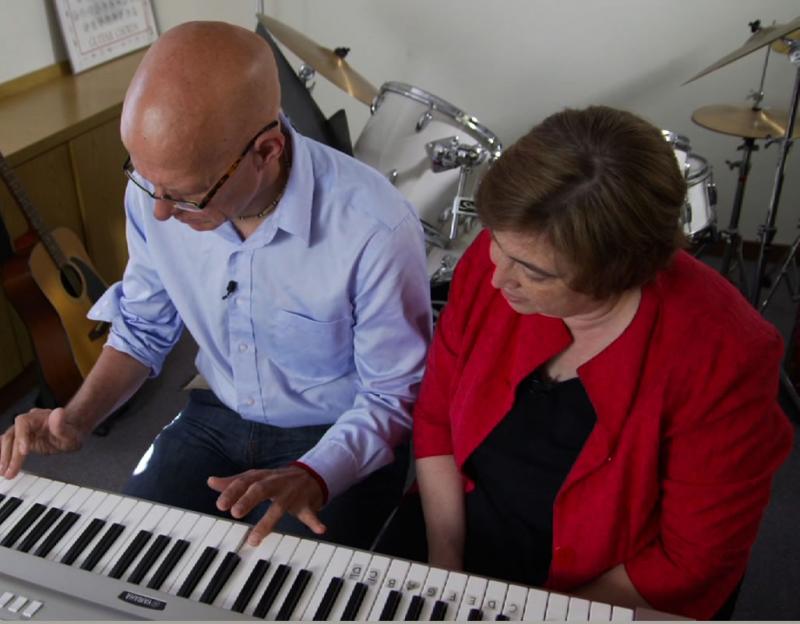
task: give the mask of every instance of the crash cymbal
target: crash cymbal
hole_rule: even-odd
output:
[[[790,22],[763,27],[753,34],[743,45],[706,68],[685,82],[684,85],[718,69],[788,34],[800,28],[800,16]]]
[[[800,41],[800,30],[796,30],[774,41],[771,45],[771,49],[781,54],[788,54],[790,47],[786,40]]]
[[[337,48],[337,52],[332,51],[317,44],[299,32],[277,20],[263,14],[258,14],[258,19],[270,33],[303,61],[344,91],[369,106],[379,91],[352,68],[343,58],[347,48]]]
[[[692,120],[699,125],[713,131],[738,137],[762,139],[769,138],[778,138],[785,135],[789,115],[786,112],[774,109],[762,109],[756,110],[746,106],[722,105],[712,105],[699,108],[692,113]],[[798,137],[799,130],[795,128],[794,137]]]

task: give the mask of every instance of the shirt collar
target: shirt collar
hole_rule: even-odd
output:
[[[289,118],[281,112],[279,116],[282,128],[286,132],[291,149],[291,167],[283,196],[275,213],[275,227],[300,238],[308,245],[310,241],[311,221],[314,187],[314,168],[307,140],[295,130]]]

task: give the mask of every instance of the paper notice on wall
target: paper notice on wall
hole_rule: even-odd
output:
[[[156,39],[158,35],[152,8],[151,0],[54,0],[73,71],[77,73],[150,44]]]

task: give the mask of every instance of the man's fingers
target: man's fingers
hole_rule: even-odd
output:
[[[273,530],[286,511],[277,503],[273,502],[265,514],[251,530],[247,539],[248,544],[252,546],[258,546],[264,538]]]
[[[321,535],[325,533],[326,527],[319,519],[315,512],[314,512],[309,508],[304,508],[297,514],[297,518],[316,534]]]
[[[224,478],[216,477],[211,477],[207,480],[208,486],[221,493],[217,500],[217,508],[222,511],[226,511],[230,510],[234,517],[240,517],[249,512],[249,508],[244,514],[238,513],[239,509],[231,509],[235,506],[239,507],[240,509],[246,505],[250,499],[247,494],[254,485],[258,485],[259,480],[261,477],[260,471],[248,471],[248,472],[233,476]],[[239,506],[239,501],[245,496],[245,501]],[[258,500],[254,504],[262,501]]]
[[[0,473],[4,476],[9,476],[5,474],[11,461],[12,449],[14,442],[14,428],[12,425],[0,439]]]

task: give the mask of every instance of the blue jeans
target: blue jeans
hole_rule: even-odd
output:
[[[207,514],[230,517],[228,513],[217,510],[215,503],[218,496],[205,482],[209,476],[227,476],[253,469],[275,468],[284,466],[299,458],[317,443],[330,425],[281,428],[245,420],[221,403],[211,391],[192,390],[187,407],[160,432],[124,488],[124,494]],[[358,548],[369,548],[389,515],[401,498],[409,461],[408,445],[396,449],[396,462],[375,472],[329,502],[319,513],[320,520],[328,527],[321,539]],[[287,514],[276,527],[276,531],[318,539],[304,524]],[[254,524],[267,511],[269,501],[257,507],[242,520]]]

